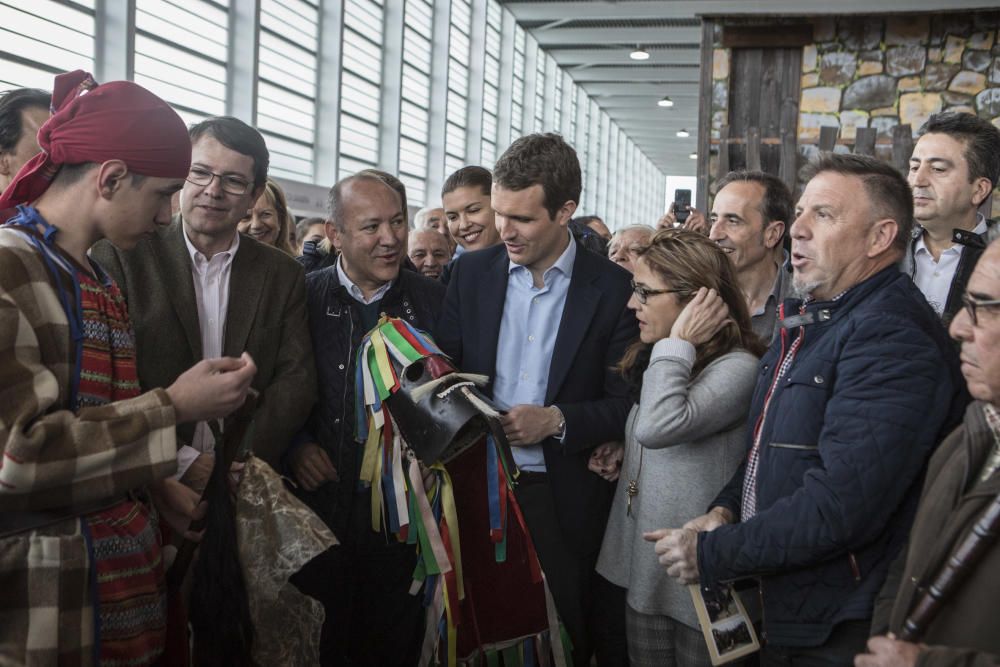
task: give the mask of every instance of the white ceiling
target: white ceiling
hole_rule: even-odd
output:
[[[581,85],[666,175],[695,175],[695,162],[688,157],[697,148],[701,16],[771,16],[912,12],[996,8],[997,0],[776,0],[504,0],[504,4],[547,52]],[[632,61],[628,54],[639,44],[652,56],[643,62]],[[666,94],[676,103],[672,108],[660,108],[655,103]],[[678,129],[687,129],[691,136],[682,140],[674,135]]]

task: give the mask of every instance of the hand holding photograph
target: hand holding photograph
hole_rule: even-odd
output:
[[[753,625],[736,591],[729,585],[703,586],[693,583],[689,588],[713,665],[722,665],[758,651],[760,647]]]

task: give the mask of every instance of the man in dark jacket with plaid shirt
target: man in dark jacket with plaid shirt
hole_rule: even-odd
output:
[[[890,565],[905,542],[914,515],[922,475],[933,447],[960,419],[967,400],[954,349],[938,319],[911,281],[894,267],[907,246],[913,203],[906,182],[891,166],[863,156],[825,154],[809,166],[810,179],[799,202],[791,234],[795,292],[803,298],[787,300],[781,309],[781,332],[763,359],[751,409],[747,460],[707,512],[680,529],[650,533],[669,575],[709,583],[752,577],[760,580],[763,608],[763,665],[847,665],[866,645],[874,601]]]

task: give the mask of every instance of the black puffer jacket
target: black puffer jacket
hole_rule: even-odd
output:
[[[328,483],[313,492],[299,491],[303,500],[321,516],[343,542],[348,535],[347,520],[356,491],[363,445],[355,438],[355,360],[357,347],[366,333],[361,323],[358,303],[339,282],[336,265],[310,272],[306,280],[308,319],[314,347],[319,385],[318,400],[304,431],[297,439],[298,443],[317,442],[324,448],[338,472],[341,481]],[[381,301],[380,312],[404,319],[419,330],[431,331],[440,313],[446,288],[440,283],[404,269]]]

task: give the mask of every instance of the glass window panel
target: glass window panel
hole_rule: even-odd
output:
[[[341,155],[338,166],[339,175],[337,180],[345,178],[365,169],[374,167],[375,162],[369,162],[344,155]]]
[[[94,70],[95,28],[93,4],[83,5],[42,0],[30,2],[0,2],[0,38],[4,45],[2,51],[15,54],[22,60],[16,61],[8,60],[0,54],[0,88],[33,87],[51,90],[55,73],[82,68],[90,71]]]
[[[212,98],[172,83],[156,79],[143,74],[135,73],[134,81],[145,87],[173,105],[178,105],[208,116],[225,115],[225,100],[220,98]]]
[[[370,122],[347,115],[343,115],[340,134],[342,138],[347,137],[353,142],[358,144],[367,146],[372,149],[377,148],[378,134],[378,129],[376,125]]]
[[[298,0],[261,0],[261,24],[283,26],[282,35],[309,51],[316,51],[318,47],[319,26],[316,17],[318,10],[317,3]]]
[[[402,98],[409,101],[413,104],[418,104],[424,108],[429,107],[429,80],[421,80],[423,75],[418,76],[416,75],[408,77],[404,74],[402,85]]]
[[[411,113],[404,109],[401,115],[401,128],[400,137],[409,138],[426,143],[427,139],[428,116],[425,111],[414,108]]]
[[[499,106],[499,94],[497,89],[491,85],[485,83],[484,87],[483,96],[484,114],[495,114]]]
[[[421,0],[407,0],[404,14],[406,26],[414,29],[417,33],[425,35],[431,35],[433,28],[433,7],[432,3]]]
[[[141,72],[146,76],[168,83],[174,83],[194,93],[211,99],[225,101],[225,68],[206,68],[203,74],[172,63],[181,62],[184,58],[170,59],[170,55],[186,55],[176,53],[174,49],[163,45],[157,45],[157,48],[150,49],[151,52],[159,52],[160,58],[137,53],[135,57],[135,67],[137,72]]]
[[[415,30],[407,26],[404,30],[404,50],[406,54],[405,63],[423,72],[429,72],[431,68],[431,45],[429,40]]]
[[[401,138],[400,143],[400,171],[421,177],[425,174],[428,154],[427,147],[422,143],[405,138]]]
[[[381,45],[383,28],[384,14],[382,4],[366,0],[347,0],[344,5],[344,27],[364,35],[369,39]]]
[[[465,129],[449,121],[446,126],[446,149],[448,153],[454,156],[463,157],[466,133]]]
[[[257,128],[269,134],[268,146],[279,159],[272,159],[272,170],[281,175],[311,182],[313,178],[318,55],[319,11],[317,3],[300,0],[262,0],[260,19],[261,28],[258,65]]]
[[[342,75],[341,108],[360,117],[367,117],[378,118],[380,92],[378,86],[355,75],[351,72],[345,70]]]
[[[519,137],[522,133],[523,123],[523,106],[515,102],[512,106],[512,117],[511,121],[512,125],[512,139]]]
[[[465,128],[465,120],[467,116],[467,101],[465,97],[459,95],[452,91],[449,91],[447,100],[448,108],[447,118],[449,123],[453,123],[460,127]]]
[[[497,132],[497,117],[491,114],[484,114],[483,119],[483,136],[486,137],[488,141],[495,143],[495,139]]]
[[[5,39],[10,36],[23,38],[27,44],[32,44],[32,48],[26,51],[15,48],[5,40],[4,50],[28,58],[37,53],[41,44],[47,48],[54,47],[66,53],[92,57],[94,41],[94,18],[83,12],[49,2],[28,3],[28,9],[0,2],[0,24],[4,27]],[[43,60],[48,62],[47,53]]]
[[[311,87],[315,83],[317,64],[317,57],[315,49],[307,50],[277,37],[266,30],[261,33],[259,64],[262,77],[265,69],[274,72],[274,76],[287,77],[294,77],[299,82]],[[279,81],[283,86],[296,88],[299,84]]]
[[[449,59],[448,75],[449,89],[457,92],[462,95],[468,95],[468,82],[467,55],[465,59],[459,60],[453,58]]]
[[[445,173],[450,174],[465,166],[466,166],[463,159],[450,155],[446,155],[445,162]]]
[[[494,143],[484,140],[482,143],[481,154],[482,152],[481,165],[488,169],[492,169],[493,166],[496,160],[496,146]]]
[[[134,79],[175,106],[181,107],[192,116],[223,115],[226,111],[226,100],[228,36],[228,2],[216,2],[205,0],[136,0],[135,74]]]
[[[192,51],[223,62],[226,60],[228,40],[228,12],[215,3],[202,0],[136,0],[136,29],[185,47]]]
[[[48,70],[24,65],[20,63],[8,62],[1,60],[2,66],[0,73],[0,91],[26,87],[47,90],[51,90],[54,79],[54,73]]]
[[[352,31],[345,30],[343,48],[343,67],[362,77],[374,83],[380,82],[381,77],[381,52],[380,48]]]
[[[269,173],[289,177],[294,179],[311,181],[312,173],[313,151],[311,147],[288,141],[281,137],[262,131],[270,153],[270,160]]]

